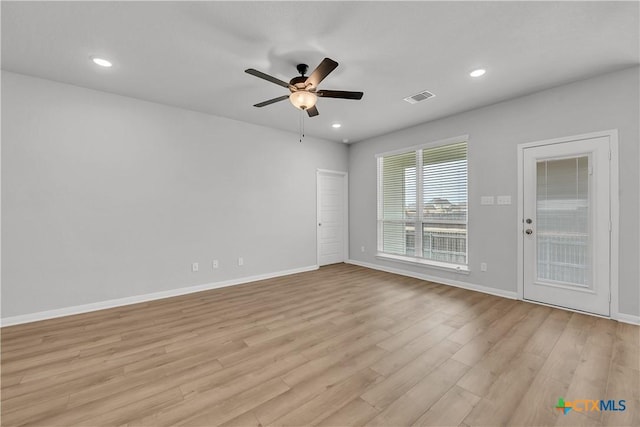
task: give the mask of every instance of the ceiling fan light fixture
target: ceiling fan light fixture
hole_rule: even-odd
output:
[[[311,92],[304,90],[299,90],[292,93],[289,97],[292,104],[297,108],[302,110],[306,110],[310,108],[314,107],[317,101],[317,95]]]
[[[329,58],[324,58],[311,74],[307,78],[305,75],[309,66],[302,64],[298,64],[297,69],[301,75],[293,78],[288,82],[282,80],[252,68],[246,69],[246,73],[286,88],[289,90],[289,94],[274,98],[255,104],[254,107],[263,107],[288,99],[294,107],[307,112],[308,117],[317,117],[319,114],[316,104],[318,97],[342,99],[360,100],[363,96],[363,92],[335,90],[317,90],[319,83],[323,81],[338,65],[338,63]]]

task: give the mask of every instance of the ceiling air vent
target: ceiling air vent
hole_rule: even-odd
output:
[[[436,95],[426,90],[416,94],[405,98],[403,99],[411,104],[415,104],[422,101],[426,100],[435,96]]]

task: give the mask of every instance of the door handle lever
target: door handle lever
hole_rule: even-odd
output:
[[[528,236],[529,235],[533,234],[533,230],[531,229],[526,229],[525,232]]]

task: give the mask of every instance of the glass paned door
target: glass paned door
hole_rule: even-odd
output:
[[[524,298],[531,300],[609,316],[609,222],[609,137],[601,137],[533,147],[524,149],[523,162],[523,234]]]

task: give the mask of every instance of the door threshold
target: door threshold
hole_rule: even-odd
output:
[[[575,313],[588,315],[605,319],[614,320],[610,315],[608,316],[603,315],[586,311],[579,310],[566,307],[542,302],[523,298],[521,301],[536,304],[546,306],[551,308],[555,308]]]

